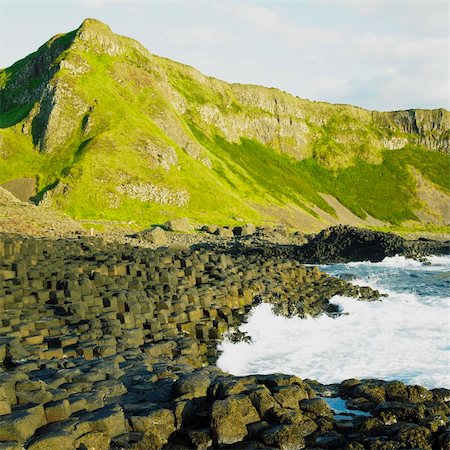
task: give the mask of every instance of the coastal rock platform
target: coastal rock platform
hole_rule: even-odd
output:
[[[338,385],[327,386],[286,374],[258,375],[239,377],[224,373],[215,366],[218,342],[244,321],[252,306],[262,301],[272,303],[278,313],[289,316],[334,313],[329,301],[336,294],[355,296],[362,300],[377,300],[381,294],[368,288],[358,288],[343,280],[327,276],[317,268],[303,265],[297,247],[248,247],[201,248],[186,250],[165,249],[155,250],[105,242],[96,238],[39,239],[3,233],[0,240],[0,449],[198,449],[227,448],[234,449],[301,448],[384,449],[418,448],[427,449],[449,449],[450,441],[448,426],[450,391],[376,380],[347,380]],[[348,408],[344,413],[334,410],[329,398],[342,400]]]

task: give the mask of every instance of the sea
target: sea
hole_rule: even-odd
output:
[[[304,379],[313,379],[325,384],[337,383],[349,378],[368,379],[400,380],[408,384],[417,384],[430,388],[441,387],[450,388],[450,256],[432,256],[421,262],[399,256],[385,258],[381,263],[358,262],[320,266],[323,271],[334,276],[343,277],[356,285],[372,287],[387,295],[379,301],[359,301],[353,298],[338,296],[333,297],[331,302],[339,306],[340,313],[336,318],[325,314],[314,318],[287,318],[275,315],[270,304],[262,303],[253,308],[246,322],[238,328],[252,338],[250,342],[232,343],[226,337],[219,347],[221,354],[217,362],[218,367],[235,375],[278,373],[294,374]]]

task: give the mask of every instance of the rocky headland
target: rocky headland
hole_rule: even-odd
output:
[[[0,449],[210,449],[217,448],[250,449],[400,449],[404,448],[449,449],[450,443],[448,428],[450,390],[407,386],[399,381],[345,379],[340,385],[325,385],[286,374],[234,376],[215,368],[218,342],[227,334],[233,339],[246,339],[235,331],[254,304],[262,301],[272,303],[277,314],[300,316],[337,313],[329,301],[334,294],[350,295],[366,301],[380,300],[380,294],[368,288],[358,288],[341,279],[331,277],[304,262],[328,262],[367,259],[378,260],[397,253],[418,257],[448,251],[448,244],[421,240],[413,243],[393,235],[337,226],[313,236],[290,235],[281,229],[260,229],[249,226],[234,229],[206,228],[190,246],[177,244],[151,248],[84,236],[56,239],[28,237],[2,233],[0,241]],[[128,238],[135,242],[168,234],[154,229]],[[333,411],[333,401],[346,403],[345,412]],[[276,235],[285,237],[283,243],[277,243]]]

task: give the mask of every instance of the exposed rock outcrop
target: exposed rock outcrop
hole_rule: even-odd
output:
[[[377,262],[382,260],[386,257],[401,255],[412,258],[419,258],[431,254],[448,254],[450,249],[448,242],[443,243],[425,240],[415,241],[408,241],[399,236],[392,233],[385,233],[347,226],[336,226],[324,230],[310,239],[308,243],[300,247],[298,255],[301,260],[314,263],[335,263],[355,261],[368,261]]]
[[[405,111],[400,111],[385,113],[391,117],[396,125],[398,125],[403,132],[411,134],[415,142],[430,149],[442,151],[446,153],[450,153],[450,113],[444,109],[430,110],[416,110],[412,109]]]

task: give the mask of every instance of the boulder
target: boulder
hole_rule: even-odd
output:
[[[213,433],[214,440],[220,445],[225,444],[233,444],[241,441],[248,435],[247,425],[256,422],[260,421],[260,417],[248,397],[240,395],[235,395],[222,400],[218,400],[213,403],[211,415],[211,429]]]
[[[188,232],[193,231],[194,227],[193,226],[188,218],[177,218],[166,222],[164,225],[164,228],[169,231],[180,232]]]
[[[319,448],[332,449],[339,449],[346,448],[346,440],[343,436],[339,434],[334,431],[330,431],[322,434],[317,435],[315,439],[315,443],[321,447]]]
[[[188,443],[190,448],[197,450],[205,450],[211,448],[213,443],[209,430],[210,429],[197,429],[193,430],[186,431],[186,439]]]
[[[12,414],[4,416],[0,416],[0,441],[13,441],[17,440],[24,441],[32,437],[36,430],[42,426],[45,425],[46,421],[44,409],[42,405],[36,405],[25,409],[17,410]]]
[[[309,398],[309,394],[308,390],[301,386],[294,384],[292,385],[282,386],[278,386],[273,389],[273,398],[284,408],[299,409],[299,401]]]
[[[234,236],[233,230],[229,228],[225,227],[219,227],[215,232],[214,234],[220,237],[225,238],[233,238]]]
[[[430,442],[430,436],[431,432],[427,428],[414,424],[403,424],[399,426],[396,438],[400,443],[399,448],[418,448],[426,450],[432,450],[432,446]]]
[[[201,227],[201,231],[211,234],[215,234],[216,230],[217,232],[218,226],[216,225],[205,225]]]
[[[128,432],[121,435],[114,437],[111,441],[111,446],[107,448],[120,449],[147,450],[159,449],[161,446],[158,439],[145,435],[140,432]],[[102,450],[101,448],[98,450]]]
[[[361,397],[366,399],[371,402],[374,402],[378,404],[383,402],[385,399],[386,393],[382,382],[376,381],[371,382],[369,381],[365,381],[357,386],[351,391],[351,396],[356,398]]]
[[[261,418],[265,419],[268,412],[273,408],[278,407],[278,404],[272,396],[268,388],[264,386],[259,386],[258,389],[253,390],[249,395],[250,400],[257,411]]]
[[[302,400],[300,403],[300,409],[304,412],[308,413],[316,418],[320,417],[324,417],[333,418],[333,413],[326,401],[320,398],[314,398],[312,399]]]
[[[62,400],[49,402],[44,405],[46,417],[48,423],[65,420],[71,415],[71,406],[69,400],[64,399]]]
[[[265,445],[285,450],[299,450],[305,448],[305,442],[299,428],[295,425],[275,425],[265,430],[262,434],[262,440]]]
[[[376,407],[373,412],[375,416],[380,417],[384,423],[409,421],[416,422],[425,417],[426,409],[423,404],[417,404],[406,401],[407,402],[389,401],[385,401]]]
[[[175,417],[173,412],[169,409],[161,409],[148,411],[146,415],[136,416],[131,416],[130,421],[133,431],[143,433],[143,434],[152,438],[158,446],[157,448],[162,447],[168,440],[170,436],[175,430]]]
[[[159,247],[159,246],[163,246],[167,244],[168,242],[167,236],[165,231],[160,227],[156,226],[148,230],[146,230],[140,234],[141,238],[146,241],[151,243]]]
[[[367,261],[378,262],[389,256],[401,255],[414,258],[430,254],[448,254],[448,244],[443,242],[425,241],[408,241],[399,236],[392,233],[385,233],[343,225],[339,225],[321,231],[300,248],[298,257],[305,262],[314,263],[341,263],[353,261]]]
[[[90,424],[91,430],[101,432],[111,437],[119,435],[126,431],[125,418],[124,413],[121,407],[117,405],[109,405],[96,410],[83,417],[83,419]]]
[[[211,379],[210,374],[206,371],[199,370],[198,371],[181,376],[173,385],[173,396],[178,397],[183,396],[183,398],[191,398],[206,397],[208,389],[211,384]]]
[[[239,236],[243,236],[243,237],[252,235],[256,233],[256,227],[252,224],[247,224],[243,226],[234,227],[233,231],[234,235]]]

